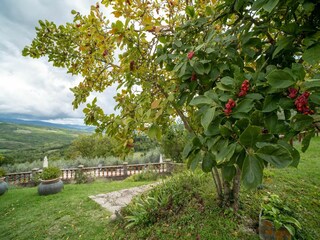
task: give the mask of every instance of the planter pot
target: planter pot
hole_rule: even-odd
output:
[[[291,234],[289,233],[287,229],[283,228],[283,227],[277,230],[276,229],[272,221],[267,220],[262,218],[260,212],[259,219],[259,235],[260,239],[265,240],[291,240],[292,238]]]
[[[60,192],[63,188],[63,183],[61,179],[60,178],[56,178],[56,179],[45,180],[41,180],[41,182],[38,187],[38,191],[39,195],[47,195],[54,194]]]
[[[5,181],[5,177],[0,177],[0,196],[4,194],[8,189],[8,185]]]

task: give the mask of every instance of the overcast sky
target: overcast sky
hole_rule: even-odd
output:
[[[57,24],[63,24],[72,20],[71,10],[74,9],[84,14],[89,13],[90,5],[94,5],[98,0],[0,0],[0,115],[17,114],[38,119],[50,119],[61,123],[66,122],[82,122],[83,116],[82,109],[74,111],[71,104],[73,100],[73,95],[69,88],[75,86],[81,78],[68,75],[64,69],[53,68],[45,59],[34,59],[27,57],[22,57],[21,52],[25,45],[29,45],[35,36],[35,28],[38,24],[38,20],[45,20],[53,21]],[[113,112],[114,105],[114,101],[112,97],[115,93],[115,87],[99,95],[100,103],[107,114]]]

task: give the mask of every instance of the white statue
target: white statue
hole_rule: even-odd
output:
[[[45,156],[43,162],[43,168],[47,168],[48,166],[48,161],[47,156]]]
[[[160,156],[159,163],[163,163],[163,158],[161,153]]]

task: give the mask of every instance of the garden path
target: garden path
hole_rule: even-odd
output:
[[[100,194],[88,197],[93,200],[112,213],[111,217],[110,217],[112,220],[116,218],[118,213],[121,208],[128,204],[129,204],[133,197],[146,191],[149,190],[155,186],[160,183],[152,183],[154,184],[142,185],[144,186],[135,187],[107,193],[105,194]]]

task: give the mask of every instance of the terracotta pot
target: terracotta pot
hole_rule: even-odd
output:
[[[41,182],[38,187],[38,191],[39,195],[47,195],[54,194],[59,192],[63,189],[63,185],[64,186],[62,181],[60,178],[56,178],[56,179],[45,180],[41,180]]]
[[[8,185],[5,181],[5,177],[0,177],[0,196],[4,194],[8,189]]]
[[[282,227],[279,229],[277,231],[272,221],[267,220],[262,218],[260,212],[259,219],[259,235],[260,239],[265,240],[291,240],[292,238],[291,234],[290,234],[286,228]]]

